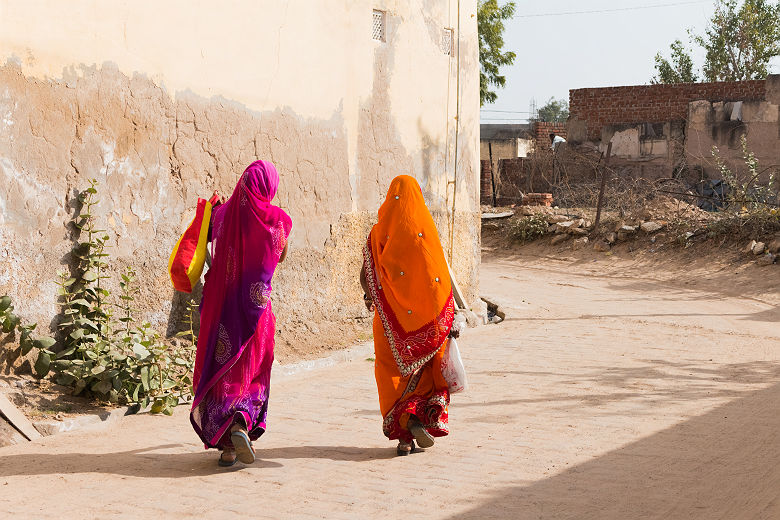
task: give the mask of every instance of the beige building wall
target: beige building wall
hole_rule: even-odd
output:
[[[391,179],[402,172],[418,178],[456,273],[471,302],[477,298],[479,251],[478,53],[475,0],[380,0],[198,1],[0,0],[0,128],[0,293],[10,293],[23,317],[46,325],[57,313],[54,281],[57,270],[66,268],[74,237],[67,225],[75,209],[75,197],[91,177],[100,181],[100,214],[111,236],[114,270],[131,263],[139,270],[148,317],[156,326],[173,330],[185,298],[171,289],[166,274],[167,257],[181,230],[191,218],[197,196],[208,196],[214,188],[230,193],[244,167],[257,158],[273,160],[282,175],[277,203],[290,213],[294,223],[289,260],[275,277],[275,301],[279,329],[291,352],[348,335],[344,330],[363,330],[364,316],[356,274],[361,262],[360,250]],[[371,39],[374,9],[385,13],[384,42]]]
[[[749,101],[741,103],[738,118],[733,114],[734,103],[699,101],[689,103],[689,115],[687,120],[685,150],[687,162],[690,166],[698,169],[705,178],[722,179],[724,175],[719,169],[713,153],[713,148],[717,148],[717,155],[741,183],[748,183],[752,176],[746,166],[742,148],[742,137],[746,139],[748,151],[753,153],[759,164],[758,171],[763,172],[756,180],[761,183],[766,183],[773,172],[776,177],[780,166],[780,75],[774,75],[768,80],[767,99],[763,101]],[[771,90],[772,85],[777,85],[776,93]]]

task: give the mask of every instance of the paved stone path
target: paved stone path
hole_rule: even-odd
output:
[[[251,467],[217,468],[215,451],[205,452],[189,427],[186,407],[179,408],[173,418],[142,415],[128,418],[105,430],[61,435],[33,443],[0,449],[0,518],[430,518],[441,519],[526,518],[619,519],[642,518],[780,518],[780,312],[773,305],[651,280],[601,276],[600,268],[550,261],[543,267],[531,260],[483,263],[482,290],[500,299],[510,313],[506,323],[468,330],[460,343],[472,387],[467,394],[453,396],[450,415],[452,433],[427,452],[400,458],[382,435],[371,361],[361,360],[273,380],[268,433],[257,443],[259,461]]]

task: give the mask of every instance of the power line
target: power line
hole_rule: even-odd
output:
[[[680,2],[642,6],[606,9],[600,10],[575,11],[552,13],[533,14],[523,15],[515,15],[514,18],[523,18],[546,17],[585,14],[592,14],[607,13],[627,11],[641,10],[657,8],[682,6],[695,4],[710,3],[712,0],[695,0],[697,1]]]

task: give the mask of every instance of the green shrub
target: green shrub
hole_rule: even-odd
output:
[[[532,241],[542,237],[547,233],[549,226],[546,219],[543,215],[533,215],[520,218],[514,221],[510,226],[510,237],[514,240],[519,241],[524,243]]]
[[[87,394],[100,400],[131,405],[134,411],[151,405],[151,412],[170,414],[179,402],[192,396],[192,372],[195,358],[194,303],[189,301],[187,320],[190,329],[179,334],[190,339],[172,346],[164,344],[148,322],[136,323],[134,302],[140,291],[134,270],[129,266],[121,276],[119,302],[112,302],[110,292],[105,286],[108,255],[105,251],[109,237],[104,230],[97,228],[93,211],[97,203],[97,181],[91,179],[90,187],[80,195],[83,212],[76,217],[74,224],[83,240],[74,246],[72,254],[75,261],[70,274],[62,272],[58,283],[62,318],[58,325],[62,338],[59,352],[55,348],[55,339],[45,337],[34,339],[31,334],[36,324],[21,327],[8,297],[0,298],[0,322],[5,333],[19,328],[22,353],[26,354],[35,346],[39,351],[34,372],[41,378],[51,373],[58,384],[72,387],[74,395]]]

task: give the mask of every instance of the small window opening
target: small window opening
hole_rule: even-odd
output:
[[[382,42],[386,41],[386,33],[385,29],[386,21],[386,14],[384,11],[373,9],[372,36],[373,40]]]
[[[653,139],[660,139],[665,138],[665,127],[664,123],[642,123],[642,132],[640,138],[644,140]]]
[[[443,53],[448,56],[453,56],[453,28],[444,28],[442,33],[441,48]]]

